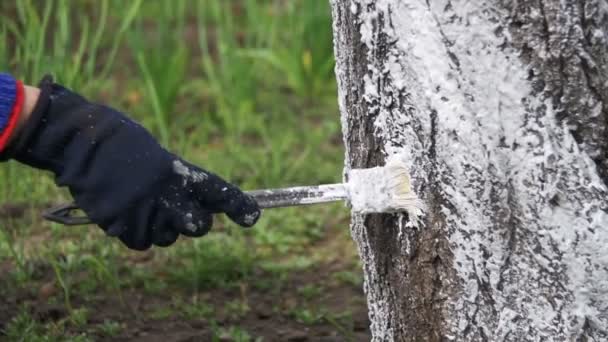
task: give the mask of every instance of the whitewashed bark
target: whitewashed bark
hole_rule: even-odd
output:
[[[604,0],[505,0],[493,1],[437,0],[331,0],[339,98],[346,152],[345,170],[382,165],[388,154],[399,154],[408,158],[414,190],[428,205],[422,224],[414,225],[403,215],[353,215],[351,229],[363,262],[371,328],[375,341],[608,341],[608,82],[608,2]]]

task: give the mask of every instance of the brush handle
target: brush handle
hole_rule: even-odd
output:
[[[247,191],[245,193],[253,197],[261,209],[306,205],[339,201],[344,200],[348,198],[348,194],[344,184],[326,184],[328,185],[307,186]],[[42,215],[47,220],[67,225],[82,225],[92,223],[90,219],[86,216],[74,214],[74,211],[81,209],[74,203],[69,204],[63,204],[44,211]]]
[[[270,208],[296,206],[332,202],[344,200],[349,197],[344,184],[326,184],[328,185],[306,186],[262,190],[246,191],[245,193],[253,197],[257,202],[260,208]]]

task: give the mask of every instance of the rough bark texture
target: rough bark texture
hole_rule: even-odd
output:
[[[439,341],[444,340],[537,341],[608,340],[608,96],[608,3],[604,0],[528,0],[487,2],[458,0],[331,0],[339,97],[346,150],[346,178],[349,169],[382,165],[387,155],[398,154],[409,162],[414,189],[428,207],[422,224],[412,224],[405,215],[353,215],[351,229],[363,261],[366,292],[375,341]]]

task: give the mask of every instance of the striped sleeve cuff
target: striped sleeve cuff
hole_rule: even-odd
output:
[[[15,105],[17,94],[17,82],[12,76],[8,74],[0,73],[0,132],[4,131],[10,120],[10,115],[12,114],[14,105]]]
[[[24,88],[22,83],[16,80],[11,76],[7,74],[0,74],[0,152],[5,148],[17,125],[19,115],[20,115],[24,100]]]

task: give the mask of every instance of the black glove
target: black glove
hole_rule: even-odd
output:
[[[252,226],[260,216],[259,208],[254,200],[220,178],[185,161],[163,149],[145,129],[119,112],[105,106],[91,103],[82,97],[56,84],[48,77],[42,80],[40,97],[30,118],[15,141],[2,155],[3,159],[13,158],[32,167],[53,171],[57,184],[68,187],[77,205],[110,236],[117,236],[130,248],[140,250],[148,249],[151,245],[168,246],[177,240],[179,234],[196,237],[206,234],[212,225],[212,213],[224,212],[234,221],[243,226]]]

